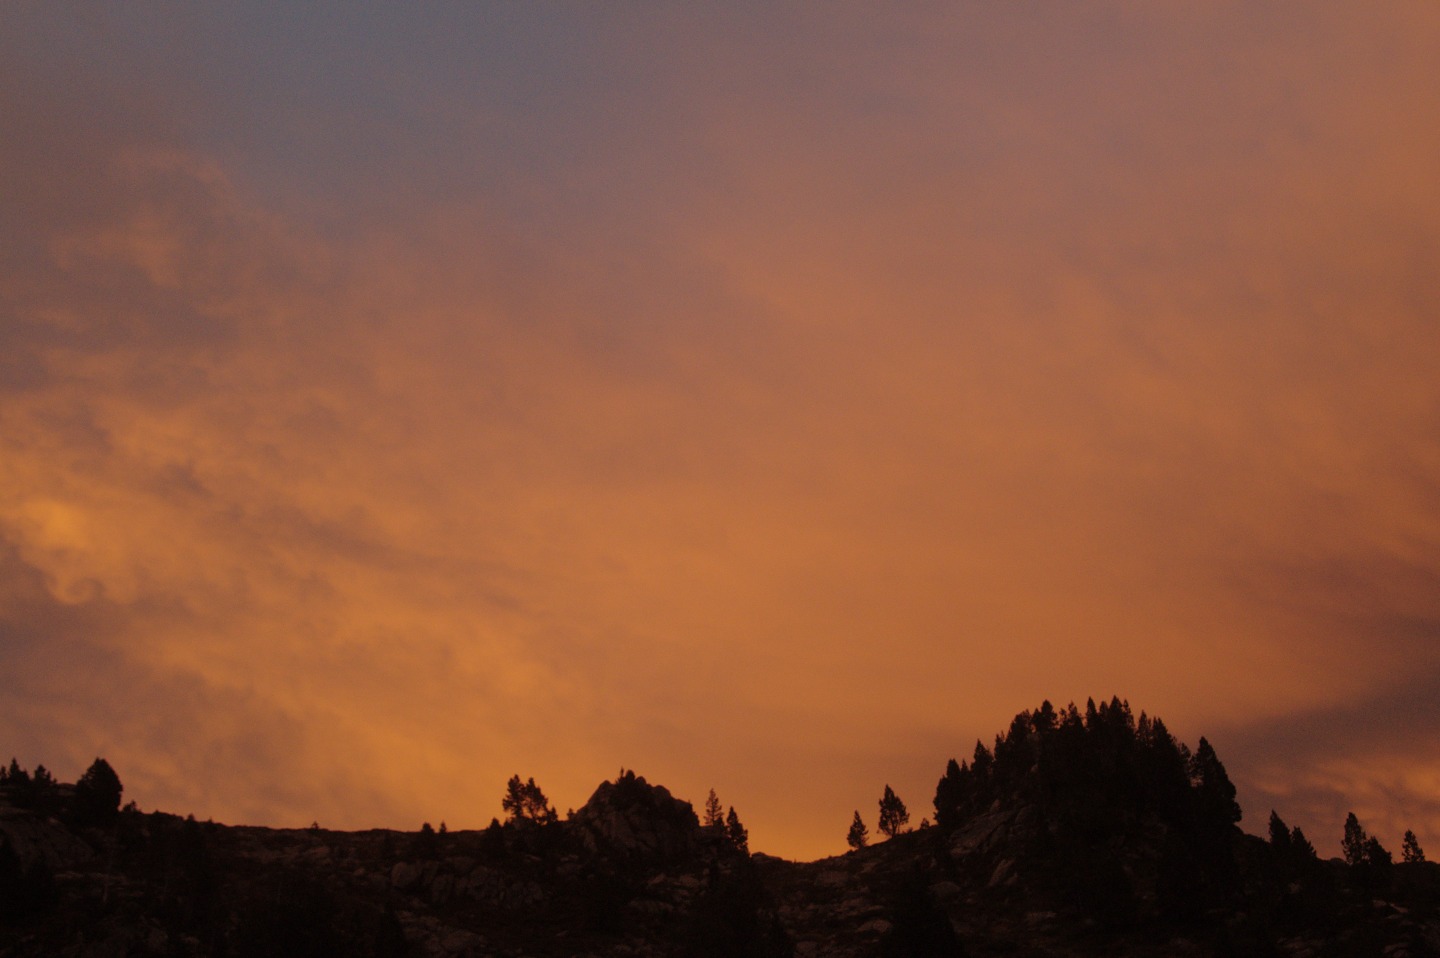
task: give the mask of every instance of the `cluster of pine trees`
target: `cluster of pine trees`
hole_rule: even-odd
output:
[[[29,808],[49,814],[62,814],[75,825],[105,825],[113,821],[120,809],[123,787],[117,774],[105,759],[97,758],[73,786],[58,782],[42,763],[32,773],[21,767],[13,757],[8,767],[0,766],[0,792],[8,803],[16,807]]]
[[[47,816],[57,816],[74,828],[109,827],[118,818],[123,788],[118,776],[104,759],[98,757],[74,785],[58,782],[44,765],[37,765],[33,772],[23,769],[13,757],[8,767],[0,766],[0,802]],[[56,901],[57,889],[51,867],[43,856],[24,864],[4,835],[0,833],[0,919],[18,919],[41,911]]]
[[[879,801],[878,829],[888,839],[908,830],[910,815],[904,802],[887,783]],[[853,819],[847,835],[847,843],[851,849],[859,849],[867,846],[869,842],[869,830],[858,810],[855,810]],[[921,822],[921,828],[929,827],[928,819]]]
[[[722,836],[739,851],[748,854],[748,832],[741,822],[734,807],[730,806],[727,815],[721,816],[722,805],[713,787],[708,793],[701,825],[714,834]]]
[[[1208,907],[1233,888],[1237,870],[1230,840],[1241,814],[1233,784],[1210,744],[1203,737],[1193,752],[1175,739],[1158,717],[1134,716],[1127,702],[1117,699],[1056,710],[1047,700],[1037,710],[1020,712],[990,748],[978,741],[969,761],[950,761],[937,785],[934,803],[937,826],[952,829],[996,808],[1032,808],[1047,827],[1035,838],[1045,847],[1033,849],[1036,859],[1051,863],[1039,876],[1063,886],[1060,890],[1077,899],[1094,898],[1086,906],[1105,923],[1126,922],[1134,903],[1131,879],[1121,850],[1148,829],[1163,835],[1156,882],[1160,909],[1176,915]]]
[[[1215,752],[1203,737],[1194,753],[1171,735],[1162,720],[1142,713],[1137,721],[1126,702],[1114,697],[1108,704],[1089,700],[1083,713],[1073,704],[1058,711],[1047,700],[1037,710],[1018,713],[1007,731],[997,736],[992,750],[979,741],[969,762],[950,761],[936,789],[936,823],[949,828],[989,809],[995,801],[1034,803],[1050,818],[1084,831],[1106,831],[1121,821],[1153,813],[1169,823],[1223,828],[1241,820],[1241,811],[1235,800],[1235,789]]]
[[[546,824],[556,821],[558,817],[555,808],[550,805],[542,790],[537,786],[533,777],[522,783],[517,773],[507,783],[506,793],[502,800],[502,809],[507,813],[507,821],[530,821]]]
[[[1342,853],[1346,864],[1355,867],[1385,868],[1393,864],[1393,857],[1377,838],[1369,835],[1360,823],[1354,812],[1350,812],[1345,822],[1341,844]],[[1402,860],[1407,863],[1426,862],[1425,855],[1413,831],[1406,829],[1402,839]],[[1271,826],[1271,842],[1276,845],[1277,833],[1277,823],[1283,829],[1283,822],[1279,822],[1278,816],[1272,811]]]

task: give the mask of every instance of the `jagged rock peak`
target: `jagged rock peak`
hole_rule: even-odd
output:
[[[676,798],[663,786],[652,785],[632,771],[623,770],[616,780],[603,782],[581,809],[576,812],[573,821],[583,829],[587,845],[647,858],[677,858],[693,854],[700,844],[701,832],[697,815],[690,803]]]

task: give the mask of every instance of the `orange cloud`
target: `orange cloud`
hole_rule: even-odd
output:
[[[1037,702],[1122,693],[1190,739],[1209,734],[1249,795],[1276,801],[1323,846],[1342,777],[1381,832],[1433,828],[1428,766],[1348,734],[1324,710],[1383,699],[1406,669],[1428,678],[1436,623],[1435,295],[1429,274],[1440,211],[1434,138],[1409,118],[1434,114],[1432,23],[1353,22],[1339,8],[1297,25],[1256,11],[1224,21],[1159,8],[1112,18],[1074,12],[1043,24],[1006,10],[932,22],[789,21],[766,43],[744,17],[669,24],[692,39],[680,56],[653,24],[601,27],[591,83],[442,136],[416,119],[438,157],[377,141],[374,159],[319,151],[348,189],[393,159],[398,200],[348,194],[308,164],[294,174],[319,190],[293,209],[269,176],[272,129],[248,129],[256,155],[186,142],[151,120],[96,119],[94,84],[3,101],[4,174],[23,199],[0,233],[0,624],[17,693],[0,707],[23,760],[73,775],[104,751],[142,804],[243,822],[483,826],[510,774],[534,775],[563,808],[625,764],[693,798],[713,786],[744,815],[756,848],[804,857],[837,851],[852,809],[869,810],[887,781],[922,815],[944,762]],[[443,116],[464,116],[467,93],[426,87]],[[1264,729],[1292,727],[1285,755],[1266,748]],[[1369,729],[1411,741],[1402,715]],[[513,144],[555,144],[539,166]],[[1336,751],[1316,761],[1304,734]]]

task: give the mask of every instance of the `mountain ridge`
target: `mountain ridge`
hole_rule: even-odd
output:
[[[1251,955],[1296,958],[1372,954],[1393,958],[1440,954],[1440,866],[1425,861],[1412,836],[1399,863],[1352,818],[1346,825],[1346,859],[1320,860],[1302,833],[1272,815],[1269,841],[1239,831],[1240,809],[1222,762],[1203,737],[1194,750],[1170,737],[1163,723],[1113,697],[1109,702],[1020,712],[990,748],[979,742],[969,759],[949,762],[936,787],[935,820],[886,840],[807,863],[749,852],[733,809],[727,826],[712,793],[703,822],[693,805],[629,770],[600,785],[583,807],[562,819],[534,784],[512,779],[506,802],[509,820],[480,830],[356,831],[228,826],[119,806],[121,786],[107,766],[71,787],[29,775],[13,763],[0,786],[0,955],[139,956],[319,955],[544,958],[563,956],[800,956],[824,958],[911,956]]]

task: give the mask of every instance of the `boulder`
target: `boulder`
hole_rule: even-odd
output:
[[[957,883],[950,881],[940,881],[930,886],[930,894],[937,903],[944,905],[957,900],[963,896],[963,890]]]
[[[954,834],[950,842],[952,856],[963,857],[977,853],[984,853],[1005,842],[1015,814],[1005,811],[991,811],[968,822]]]
[[[421,877],[421,871],[418,865],[410,862],[400,861],[395,864],[392,869],[390,879],[391,886],[399,891],[407,891],[417,885]]]
[[[1004,858],[997,864],[987,884],[989,888],[1007,887],[1015,882],[1016,878],[1014,871],[1015,867],[1015,860],[1010,858]]]

